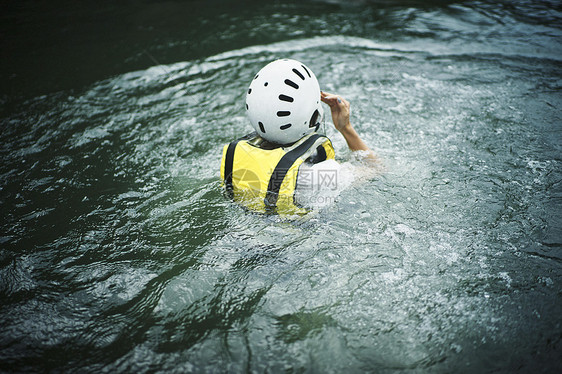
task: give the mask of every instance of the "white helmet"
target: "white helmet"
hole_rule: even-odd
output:
[[[317,130],[323,117],[323,111],[320,101],[320,90],[318,81],[312,71],[303,64],[295,60],[285,59],[271,62],[260,70],[251,83],[246,98],[246,110],[252,125],[260,136],[271,142],[283,145],[295,142],[304,136]]]

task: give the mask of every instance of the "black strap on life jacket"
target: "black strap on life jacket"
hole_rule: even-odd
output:
[[[295,148],[284,155],[280,160],[274,170],[270,178],[266,195],[264,201],[267,213],[274,213],[278,198],[281,185],[287,173],[296,160],[308,151],[308,150],[321,135],[315,133]]]
[[[321,144],[316,148],[316,152],[315,152],[309,157],[304,161],[311,164],[316,164],[326,160],[327,158],[327,154],[323,145]]]
[[[233,187],[232,178],[234,158],[234,154],[236,146],[240,139],[230,143],[227,149],[225,159],[224,182],[227,195],[231,198],[233,197]]]
[[[225,157],[225,164],[224,177],[225,189],[228,197],[232,199],[233,197],[233,184],[232,179],[235,149],[239,141],[251,139],[258,135],[256,132],[252,132],[230,143],[227,149]]]

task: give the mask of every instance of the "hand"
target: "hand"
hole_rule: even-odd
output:
[[[321,91],[321,100],[330,106],[332,117],[333,122],[337,130],[341,132],[346,130],[351,127],[350,120],[350,104],[348,101],[337,95]]]
[[[337,130],[342,134],[346,141],[348,146],[351,151],[366,151],[365,158],[376,163],[380,163],[374,152],[367,146],[353,127],[350,122],[350,103],[341,97],[341,96],[321,91],[321,100],[330,106],[332,115],[332,119]]]

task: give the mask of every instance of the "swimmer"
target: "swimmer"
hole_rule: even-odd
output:
[[[246,112],[255,132],[224,146],[221,167],[221,175],[227,194],[235,201],[253,211],[285,215],[304,214],[309,211],[297,192],[309,189],[321,179],[327,188],[334,189],[334,178],[328,178],[338,173],[339,165],[335,160],[335,151],[329,138],[318,133],[323,117],[322,101],[330,107],[334,126],[344,138],[350,150],[375,167],[379,159],[360,137],[350,122],[350,103],[341,96],[321,91],[317,80],[311,69],[296,60],[284,59],[271,62],[259,71],[250,84],[246,97]]]

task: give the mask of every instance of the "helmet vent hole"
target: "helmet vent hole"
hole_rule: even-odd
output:
[[[281,130],[285,130],[291,127],[293,125],[289,123],[290,124],[286,124],[281,126],[280,127]]]
[[[289,111],[278,111],[277,114],[278,117],[285,117],[290,115],[292,113]]]
[[[303,80],[305,80],[305,78],[297,69],[293,68],[292,71],[296,74]]]
[[[252,90],[250,87],[248,90],[248,94],[251,94]]]
[[[262,122],[258,122],[259,127],[262,133],[265,133],[266,132],[264,126]]]
[[[282,94],[280,95],[279,96],[279,100],[288,102],[292,102],[295,100],[292,97]]]
[[[248,104],[246,102],[246,110],[250,109],[249,108]]]
[[[311,75],[307,68],[303,65],[301,65],[302,67],[306,72],[311,79]]]
[[[259,76],[259,74],[257,74],[254,78],[254,80],[258,78]]]
[[[297,84],[292,81],[288,79],[285,79],[284,83],[289,86],[293,88],[297,89],[300,87]]]
[[[265,81],[264,86],[268,86],[268,82],[266,82]]]

